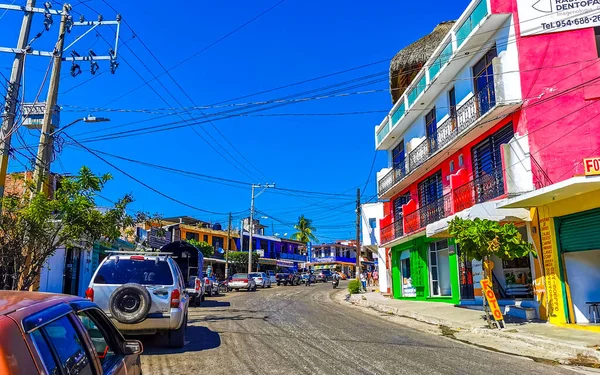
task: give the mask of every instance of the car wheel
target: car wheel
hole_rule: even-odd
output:
[[[271,288],[272,284],[270,282],[268,285],[268,288]]]
[[[211,289],[208,293],[208,296],[211,297],[212,297],[213,293],[212,292],[212,287]]]
[[[180,328],[176,330],[170,331],[168,333],[169,348],[183,348],[185,344],[185,334],[187,326],[187,316],[185,316],[184,320]]]
[[[200,296],[200,301],[205,301],[205,296],[203,293],[201,297]]]
[[[277,282],[277,286],[280,286],[280,284],[281,283]]]
[[[194,299],[194,303],[195,307],[200,307],[201,298],[199,296]]]

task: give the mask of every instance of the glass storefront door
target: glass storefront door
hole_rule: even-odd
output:
[[[451,296],[450,268],[449,263],[449,254],[448,241],[446,240],[430,243],[429,248],[430,294],[433,297]]]

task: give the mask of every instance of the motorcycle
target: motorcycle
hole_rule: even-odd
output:
[[[339,279],[335,278],[332,280],[332,284],[334,290],[335,289],[339,286]]]

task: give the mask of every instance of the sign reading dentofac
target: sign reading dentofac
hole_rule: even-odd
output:
[[[517,0],[521,36],[536,35],[600,26],[600,0]]]
[[[501,311],[497,300],[490,283],[489,279],[483,278],[480,282],[482,287],[482,291],[490,307],[492,315],[496,321],[503,321],[503,316]]]
[[[588,158],[583,160],[584,172],[586,176],[596,175],[600,175],[600,157],[597,157],[593,158]]]

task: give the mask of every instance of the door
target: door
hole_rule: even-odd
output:
[[[449,111],[450,120],[452,124],[452,130],[455,130],[457,127],[457,113],[456,94],[454,86],[448,93]]]
[[[420,223],[419,227],[423,227],[444,217],[444,209],[443,200],[439,198],[443,197],[442,171],[439,171],[423,181],[418,185],[419,199]]]
[[[395,239],[403,235],[403,215],[402,206],[408,203],[410,199],[410,192],[399,197],[394,200],[394,231]]]
[[[78,291],[80,268],[79,260],[80,258],[80,250],[73,248],[69,248],[66,253],[65,264],[65,269],[63,285],[63,293],[66,294],[77,295]]]
[[[504,172],[502,166],[501,145],[506,144],[513,138],[514,134],[512,122],[505,126],[472,148],[472,158],[473,166],[475,203],[482,203],[501,196],[505,193],[504,188]]]
[[[431,154],[437,151],[438,147],[438,143],[436,113],[435,106],[431,111],[426,114],[425,118],[427,138],[429,153]]]
[[[492,61],[497,55],[496,45],[494,46],[473,66],[474,87],[477,100],[478,117],[479,117],[486,113],[495,106],[496,102],[495,97],[493,68]]]
[[[434,242],[429,244],[429,257],[430,291],[430,295],[444,297],[452,295],[450,277],[449,252],[448,243],[447,239],[442,241]]]
[[[458,248],[459,266],[460,290],[460,299],[474,299],[474,290],[473,277],[472,264],[471,260],[468,260],[465,255],[461,251],[460,246],[454,245]]]
[[[405,149],[404,142],[402,139],[397,146],[393,148],[392,153],[392,158],[394,171],[396,176],[395,181],[401,178],[405,175],[405,169],[406,164],[405,159]]]

